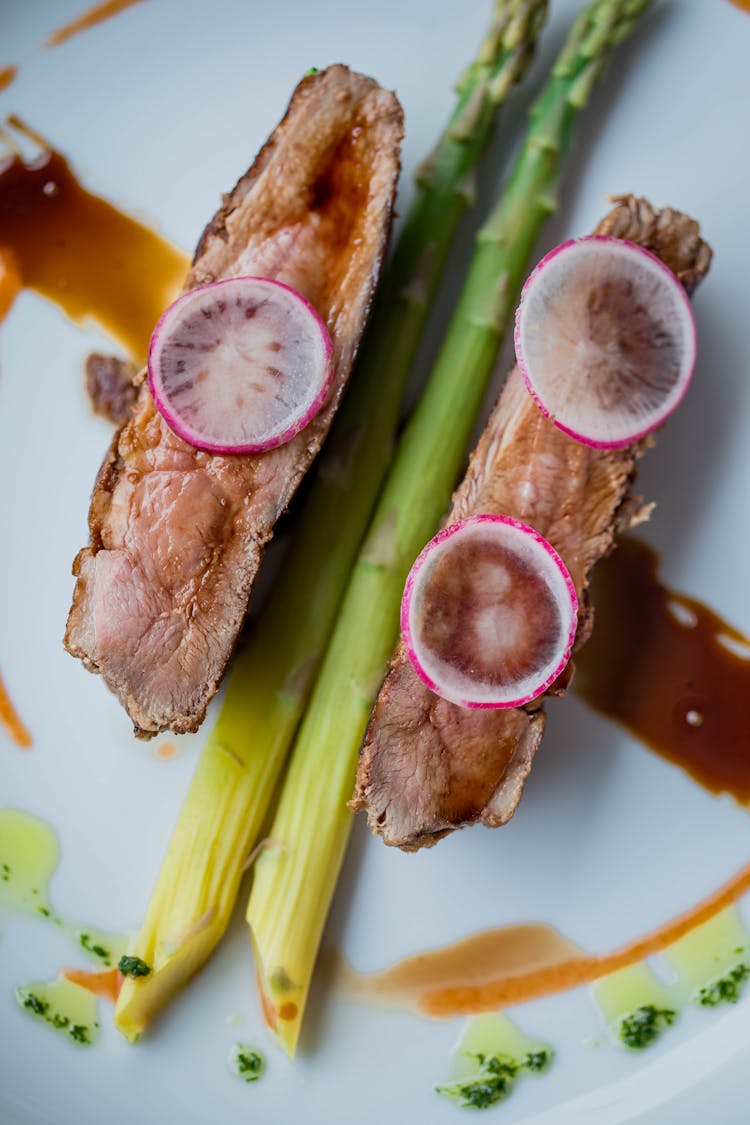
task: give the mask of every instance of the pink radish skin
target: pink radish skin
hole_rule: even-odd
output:
[[[161,316],[151,337],[148,356],[148,385],[157,409],[172,430],[194,447],[222,455],[259,453],[287,443],[306,427],[327,400],[334,374],[332,359],[332,340],[324,322],[310,302],[293,288],[273,279],[243,276],[219,281],[192,290],[178,298]],[[225,294],[252,300],[251,291],[262,300],[282,301],[297,319],[312,342],[309,353],[309,367],[315,378],[315,394],[299,404],[291,404],[284,426],[278,426],[258,440],[232,440],[231,436],[206,435],[188,422],[176,407],[170,392],[164,383],[162,368],[164,349],[173,339],[193,303],[197,309],[208,294],[218,302]],[[237,422],[230,415],[228,427]],[[243,410],[251,410],[252,404],[243,406]]]
[[[552,421],[555,426],[578,442],[594,448],[610,449],[623,448],[642,439],[665,422],[682,401],[691,381],[697,356],[697,335],[694,314],[688,295],[676,277],[660,259],[642,247],[622,239],[594,235],[564,242],[548,253],[536,266],[525,282],[516,314],[514,339],[517,362],[527,388],[542,413]],[[638,259],[653,273],[662,276],[669,286],[680,328],[685,334],[681,340],[676,329],[673,340],[683,346],[679,374],[671,390],[659,407],[654,409],[646,424],[626,431],[616,437],[604,438],[582,430],[563,418],[550,407],[539,387],[533,371],[534,362],[529,360],[524,343],[524,317],[527,311],[531,295],[540,283],[540,277],[556,265],[561,255],[569,254],[572,249],[593,244],[610,248]]]
[[[457,705],[469,709],[504,709],[523,706],[542,695],[557,679],[569,661],[577,627],[578,601],[573,581],[564,563],[551,544],[532,528],[520,521],[505,515],[479,514],[460,521],[440,531],[425,547],[415,561],[407,578],[401,605],[400,624],[402,637],[410,660],[417,674],[430,690]],[[424,568],[434,561],[437,551],[457,536],[480,527],[495,528],[505,533],[502,537],[507,546],[508,532],[516,532],[525,536],[524,549],[538,556],[540,577],[547,573],[557,585],[553,597],[560,616],[560,635],[551,666],[548,660],[544,667],[545,674],[525,691],[490,700],[474,698],[456,691],[455,686],[446,682],[447,677],[438,681],[425,666],[425,661],[421,655],[417,621],[414,615],[419,612],[418,597],[421,586],[430,581],[429,572],[425,579]]]

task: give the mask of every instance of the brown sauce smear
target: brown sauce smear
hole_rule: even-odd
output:
[[[750,864],[746,865],[729,881],[697,905],[648,934],[612,952],[599,955],[586,954],[549,925],[529,923],[487,930],[448,946],[405,959],[379,973],[359,974],[341,959],[335,966],[334,977],[350,995],[376,1003],[416,1011],[434,1018],[449,1018],[496,1010],[586,984],[659,953],[697,927],[706,922],[750,890]]]
[[[746,12],[750,12],[750,0],[730,0],[734,5],[741,10]]]
[[[623,539],[615,552],[597,567],[591,586],[596,622],[592,636],[576,659],[575,689],[596,709],[621,722],[657,753],[685,769],[697,781],[713,793],[729,793],[742,803],[750,802],[750,641],[699,601],[671,591],[658,581],[658,559],[648,547],[634,539]]]
[[[181,287],[189,264],[189,258],[163,238],[81,187],[65,159],[16,119],[9,118],[9,125],[39,145],[42,151],[35,160],[26,162],[16,153],[0,164],[0,320],[7,313],[21,288],[31,288],[57,303],[75,322],[93,318],[125,346],[134,358],[142,361],[154,323]],[[17,745],[26,749],[32,744],[29,732],[19,717],[0,679],[0,723]]]
[[[32,745],[32,739],[30,733],[20,718],[8,694],[1,677],[0,678],[0,725],[20,748],[27,749]]]
[[[94,26],[116,15],[123,10],[143,0],[104,0],[61,28],[50,36],[44,45],[50,47],[62,44],[77,34]]]
[[[13,82],[17,75],[19,69],[15,66],[7,66],[0,69],[0,91],[4,90]]]
[[[123,213],[104,200],[86,191],[78,182],[64,157],[46,147],[44,142],[14,118],[9,123],[45,148],[35,160],[27,162],[15,154],[0,166],[0,315],[8,310],[20,288],[31,288],[55,302],[77,323],[92,317],[137,359],[143,360],[155,321],[181,288],[189,262],[187,256],[159,235]]]

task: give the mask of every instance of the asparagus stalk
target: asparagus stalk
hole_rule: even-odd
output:
[[[382,287],[383,297],[375,312],[352,385],[330,437],[287,558],[247,646],[234,661],[220,715],[204,749],[177,824],[143,923],[131,951],[153,969],[148,976],[124,982],[114,1016],[118,1027],[129,1039],[135,1039],[156,1013],[209,956],[228,924],[246,861],[259,832],[310,691],[355,556],[391,456],[400,403],[421,332],[460,219],[471,199],[471,174],[490,137],[498,110],[527,68],[547,8],[547,0],[496,0],[492,22],[476,57],[458,83],[456,107],[434,151],[418,171],[416,193]]]
[[[404,581],[414,557],[436,528],[447,507],[517,293],[542,222],[555,209],[562,164],[570,146],[573,128],[612,49],[623,40],[650,0],[595,0],[580,15],[532,112],[526,140],[497,207],[478,234],[472,263],[426,390],[400,442],[366,538],[358,556],[294,750],[270,834],[275,848],[259,858],[247,913],[264,1007],[277,1038],[290,1055],[294,1053],[321,935],[347,841],[351,817],[345,805],[354,785],[358,750],[398,629],[398,612]]]

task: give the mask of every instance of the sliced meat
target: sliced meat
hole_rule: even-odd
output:
[[[373,81],[338,65],[304,79],[295,92],[285,117],[202,235],[184,289],[232,276],[259,275],[279,279],[304,293],[325,320],[333,339],[334,383],[329,399],[310,425],[288,444],[260,455],[228,457],[199,452],[174,435],[155,409],[146,384],[141,386],[131,418],[115,437],[96,480],[89,516],[90,544],[75,559],[76,584],[65,639],[67,649],[103,677],[122,702],[141,737],[169,729],[179,733],[197,729],[229,659],[244,618],[263,547],[325,437],[344,389],[370,306],[386,246],[399,167],[402,114],[397,99]]]
[[[542,698],[522,709],[477,711],[460,708],[431,693],[416,675],[400,643],[378,697],[361,752],[352,809],[366,809],[370,827],[388,843],[410,851],[433,843],[454,829],[475,822],[498,827],[514,814],[545,728]],[[649,440],[623,450],[594,450],[574,441],[541,415],[527,391],[517,368],[512,370],[454,498],[448,523],[482,511],[509,514],[530,524],[553,544],[570,569],[581,604],[576,647],[584,643],[591,631],[592,613],[588,598],[589,575],[594,564],[612,549],[616,532],[647,517],[648,509],[629,494],[637,462]],[[670,209],[655,211],[646,200],[622,196],[596,232],[637,242],[661,256],[690,292],[707,272],[712,254],[693,219]],[[571,665],[548,694],[562,694],[572,675]]]
[[[138,394],[137,378],[138,370],[130,361],[113,356],[92,353],[87,356],[85,364],[85,379],[86,389],[93,412],[106,419],[119,427],[124,425],[129,419]]]

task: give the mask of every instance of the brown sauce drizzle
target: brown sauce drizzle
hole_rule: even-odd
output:
[[[750,0],[729,0],[732,4],[741,10],[746,12],[750,12]]]
[[[46,48],[62,44],[77,34],[94,26],[116,15],[123,10],[143,0],[105,0],[87,11],[52,34],[45,43]]]
[[[14,706],[7,692],[1,677],[0,678],[0,724],[17,746],[23,749],[28,749],[32,743],[32,739],[30,733],[18,715]]]
[[[381,1004],[416,1011],[433,1018],[447,1018],[493,1011],[589,983],[659,953],[697,927],[706,922],[750,890],[750,864],[746,865],[729,881],[697,905],[648,934],[612,952],[598,955],[586,954],[547,924],[528,923],[483,931],[452,945],[410,957],[378,973],[359,974],[340,958],[334,965],[334,979],[352,996]]]
[[[13,82],[16,77],[19,69],[15,66],[10,65],[0,68],[0,91],[4,90]]]
[[[181,288],[189,262],[187,256],[160,236],[81,187],[66,160],[14,117],[8,124],[37,143],[43,150],[37,158],[27,162],[16,152],[0,165],[0,315],[8,310],[20,288],[31,288],[53,301],[77,323],[92,317],[137,359],[143,359],[155,321]]]
[[[28,162],[16,151],[0,164],[0,321],[8,311],[21,288],[31,288],[53,301],[76,322],[92,318],[121,342],[135,359],[142,360],[156,319],[182,286],[189,263],[188,257],[167,241],[100,198],[86,191],[78,182],[66,160],[15,118],[8,118],[8,126],[40,146],[41,154]],[[0,724],[18,746],[28,748],[32,738],[17,713],[0,679]],[[3,132],[2,138],[10,147],[15,144],[12,134]]]
[[[626,537],[614,553],[596,568],[591,586],[596,622],[592,636],[576,659],[575,688],[593,707],[621,722],[658,754],[679,765],[710,792],[730,794],[743,803],[750,801],[750,641],[700,602],[670,590],[658,582],[658,559],[646,545]]]

